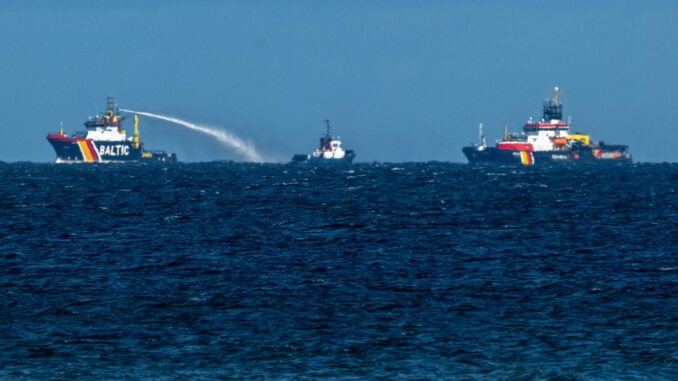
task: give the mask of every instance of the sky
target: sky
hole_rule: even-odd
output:
[[[541,102],[548,97],[553,86],[559,86],[565,114],[573,119],[574,130],[591,134],[595,140],[629,145],[636,162],[678,161],[678,122],[673,117],[678,86],[678,2],[674,1],[354,1],[207,1],[0,1],[0,8],[0,160],[50,162],[56,157],[45,136],[63,121],[66,132],[82,131],[85,118],[104,109],[107,95],[115,96],[120,107],[168,115],[223,129],[251,142],[271,161],[289,161],[294,153],[311,153],[324,127],[323,119],[331,119],[334,133],[342,138],[345,147],[357,151],[356,161],[437,161],[466,162],[460,148],[477,140],[477,123],[483,122],[489,142],[500,138],[505,124],[518,131],[529,117],[541,117]],[[184,161],[243,160],[238,154],[208,137],[164,122],[143,118],[139,126],[147,148],[175,152]]]

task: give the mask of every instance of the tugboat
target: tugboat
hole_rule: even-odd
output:
[[[293,156],[292,161],[294,163],[306,163],[319,165],[350,164],[355,156],[354,150],[344,150],[342,143],[339,137],[332,137],[330,130],[330,121],[325,119],[326,127],[326,131],[320,138],[320,146],[310,154],[297,154]]]
[[[627,145],[611,145],[600,142],[593,141],[590,136],[578,133],[570,133],[571,123],[562,121],[562,112],[563,106],[559,99],[560,95],[559,88],[555,87],[552,92],[552,98],[544,101],[542,119],[536,123],[530,118],[523,128],[523,132],[519,134],[510,134],[505,126],[503,139],[497,142],[495,148],[486,145],[482,122],[479,127],[479,143],[462,148],[470,164],[481,163],[516,164],[529,165],[561,162],[578,163],[632,163],[632,159]]]
[[[56,151],[56,163],[99,163],[122,162],[162,162],[173,163],[177,161],[175,153],[169,154],[163,151],[148,151],[144,149],[144,143],[139,140],[138,116],[134,114],[134,132],[132,137],[127,137],[126,131],[121,127],[125,117],[121,116],[113,97],[108,97],[106,113],[102,116],[89,117],[84,124],[88,131],[77,132],[71,136],[65,135],[62,124],[58,133],[48,134],[47,139]]]

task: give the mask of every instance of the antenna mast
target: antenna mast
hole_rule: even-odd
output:
[[[560,91],[557,86],[552,89],[552,98],[544,100],[543,111],[543,115],[542,119],[547,122],[553,120],[562,120],[562,106],[559,99],[560,95]]]
[[[107,97],[107,111],[115,112],[115,98],[111,96]]]
[[[483,124],[484,123],[480,122],[479,127],[479,143],[482,147],[486,146],[485,136],[484,133]]]
[[[326,119],[325,121],[326,125],[326,134],[329,135],[330,135],[330,120]]]

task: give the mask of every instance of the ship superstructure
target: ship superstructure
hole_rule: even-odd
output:
[[[176,162],[176,155],[167,153],[163,151],[148,151],[144,149],[144,143],[140,140],[138,122],[138,116],[134,114],[134,131],[132,136],[128,137],[126,131],[122,128],[125,117],[121,115],[113,97],[108,97],[105,114],[87,118],[84,124],[87,130],[82,132],[77,132],[70,137],[64,132],[62,124],[58,133],[48,134],[47,139],[56,151],[56,163],[84,162],[86,163],[107,162],[146,161]]]
[[[330,124],[330,120],[325,120],[326,126],[326,131],[320,138],[320,145],[312,153],[307,155],[303,154],[294,155],[292,162],[307,162],[319,164],[330,164],[339,163],[350,164],[355,156],[354,150],[345,150],[342,145],[341,138],[331,135]]]
[[[630,163],[632,160],[626,145],[608,145],[603,142],[593,141],[590,136],[578,133],[571,133],[571,122],[563,120],[563,106],[560,100],[560,92],[557,86],[552,90],[552,97],[544,101],[542,118],[536,122],[531,118],[524,124],[522,134],[510,134],[505,126],[503,138],[492,147],[486,145],[482,122],[479,128],[480,132],[480,143],[462,148],[464,153],[470,163],[500,163],[509,164],[516,163],[526,165],[560,162],[621,162]]]

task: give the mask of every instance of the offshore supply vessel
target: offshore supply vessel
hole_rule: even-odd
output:
[[[48,134],[47,139],[56,152],[56,163],[72,163],[83,162],[87,163],[130,162],[162,162],[173,163],[177,161],[175,153],[169,154],[163,151],[150,151],[144,149],[144,143],[139,139],[138,116],[134,114],[134,132],[132,137],[128,137],[122,126],[125,116],[121,116],[113,97],[108,97],[105,114],[87,118],[84,124],[88,131],[77,132],[71,136],[64,133],[63,126],[60,126],[59,132]]]
[[[341,138],[332,136],[330,130],[330,121],[325,119],[326,127],[326,131],[320,138],[320,142],[319,147],[314,150],[311,154],[297,154],[293,156],[292,163],[305,163],[321,165],[350,164],[355,157],[355,154],[353,150],[345,150],[342,146]]]
[[[556,86],[552,92],[552,98],[544,101],[542,118],[537,123],[530,118],[523,127],[523,132],[519,134],[509,134],[505,126],[503,138],[493,147],[486,144],[482,123],[479,128],[479,143],[463,148],[463,152],[470,163],[487,163],[532,165],[561,162],[578,163],[631,163],[632,159],[627,145],[612,145],[592,140],[590,136],[578,133],[570,133],[570,122],[562,119],[562,104],[559,98],[559,90]]]

